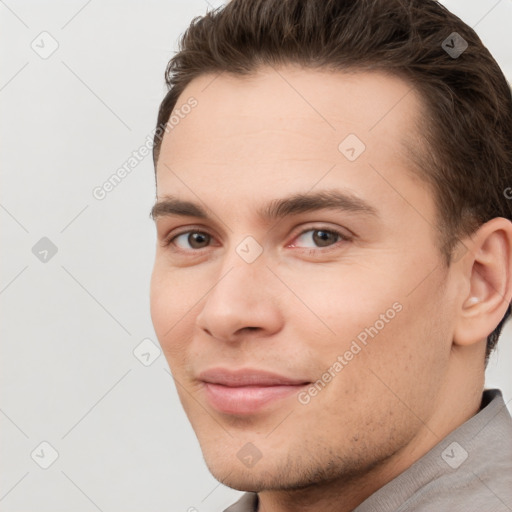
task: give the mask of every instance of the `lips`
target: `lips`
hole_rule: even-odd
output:
[[[203,383],[206,397],[209,404],[220,412],[233,415],[246,415],[253,414],[262,410],[273,403],[291,396],[310,383],[303,379],[292,378],[263,370],[247,369],[230,370],[219,368],[215,368],[200,373],[198,377]]]

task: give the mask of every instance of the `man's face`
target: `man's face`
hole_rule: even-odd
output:
[[[276,70],[269,68],[250,78],[204,75],[191,82],[178,101],[177,109],[192,95],[198,104],[165,135],[157,168],[158,202],[170,197],[199,205],[208,217],[194,216],[195,212],[162,208],[156,212],[158,242],[151,288],[151,310],[154,327],[177,385],[180,400],[196,433],[210,471],[221,482],[241,490],[288,489],[360,474],[394,454],[410,452],[426,439],[433,443],[433,435],[426,426],[444,389],[453,328],[453,286],[436,243],[434,198],[425,184],[415,177],[403,143],[414,140],[420,109],[418,97],[403,80],[378,73],[331,73],[287,67]],[[203,382],[201,373],[218,368],[233,372],[250,369],[271,372],[292,380],[299,385],[245,388]],[[272,217],[261,216],[268,206],[296,195],[343,194],[344,200],[322,209],[280,207]]]

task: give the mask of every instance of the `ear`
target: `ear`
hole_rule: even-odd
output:
[[[470,238],[463,240],[468,250],[456,264],[460,265],[461,277],[465,281],[458,311],[458,318],[455,326],[453,343],[460,346],[469,346],[484,340],[497,326],[504,316],[512,297],[512,222],[499,216],[483,224]]]

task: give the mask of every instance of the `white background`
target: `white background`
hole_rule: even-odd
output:
[[[7,0],[0,3],[1,70],[0,79],[2,182],[0,201],[2,264],[0,279],[1,326],[0,409],[1,446],[0,511],[185,511],[194,506],[199,512],[223,510],[242,493],[221,486],[207,471],[196,439],[178,399],[163,355],[146,368],[132,353],[145,337],[156,341],[149,314],[149,283],[155,244],[154,226],[148,215],[155,196],[152,157],[146,157],[102,202],[91,194],[143,144],[156,123],[157,108],[165,92],[163,74],[168,61],[177,47],[176,41],[194,16],[204,14],[209,4],[203,1],[23,1]],[[508,76],[512,78],[512,0],[461,0],[444,2],[478,32]],[[509,325],[489,366],[486,386],[502,388],[506,402],[512,400],[512,332]],[[57,51],[44,60],[30,46],[46,30],[59,44]],[[59,251],[44,264],[31,251],[41,237],[48,237]],[[45,440],[56,449],[60,457],[47,469],[43,469],[30,457],[48,458],[51,452],[37,447]]]

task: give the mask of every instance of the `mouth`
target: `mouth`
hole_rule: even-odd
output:
[[[302,379],[295,379],[262,370],[246,369],[240,369],[235,371],[217,368],[199,374],[199,378],[202,382],[207,401],[214,409],[225,414],[236,415],[250,415],[261,411],[273,404],[299,392],[311,383]]]

